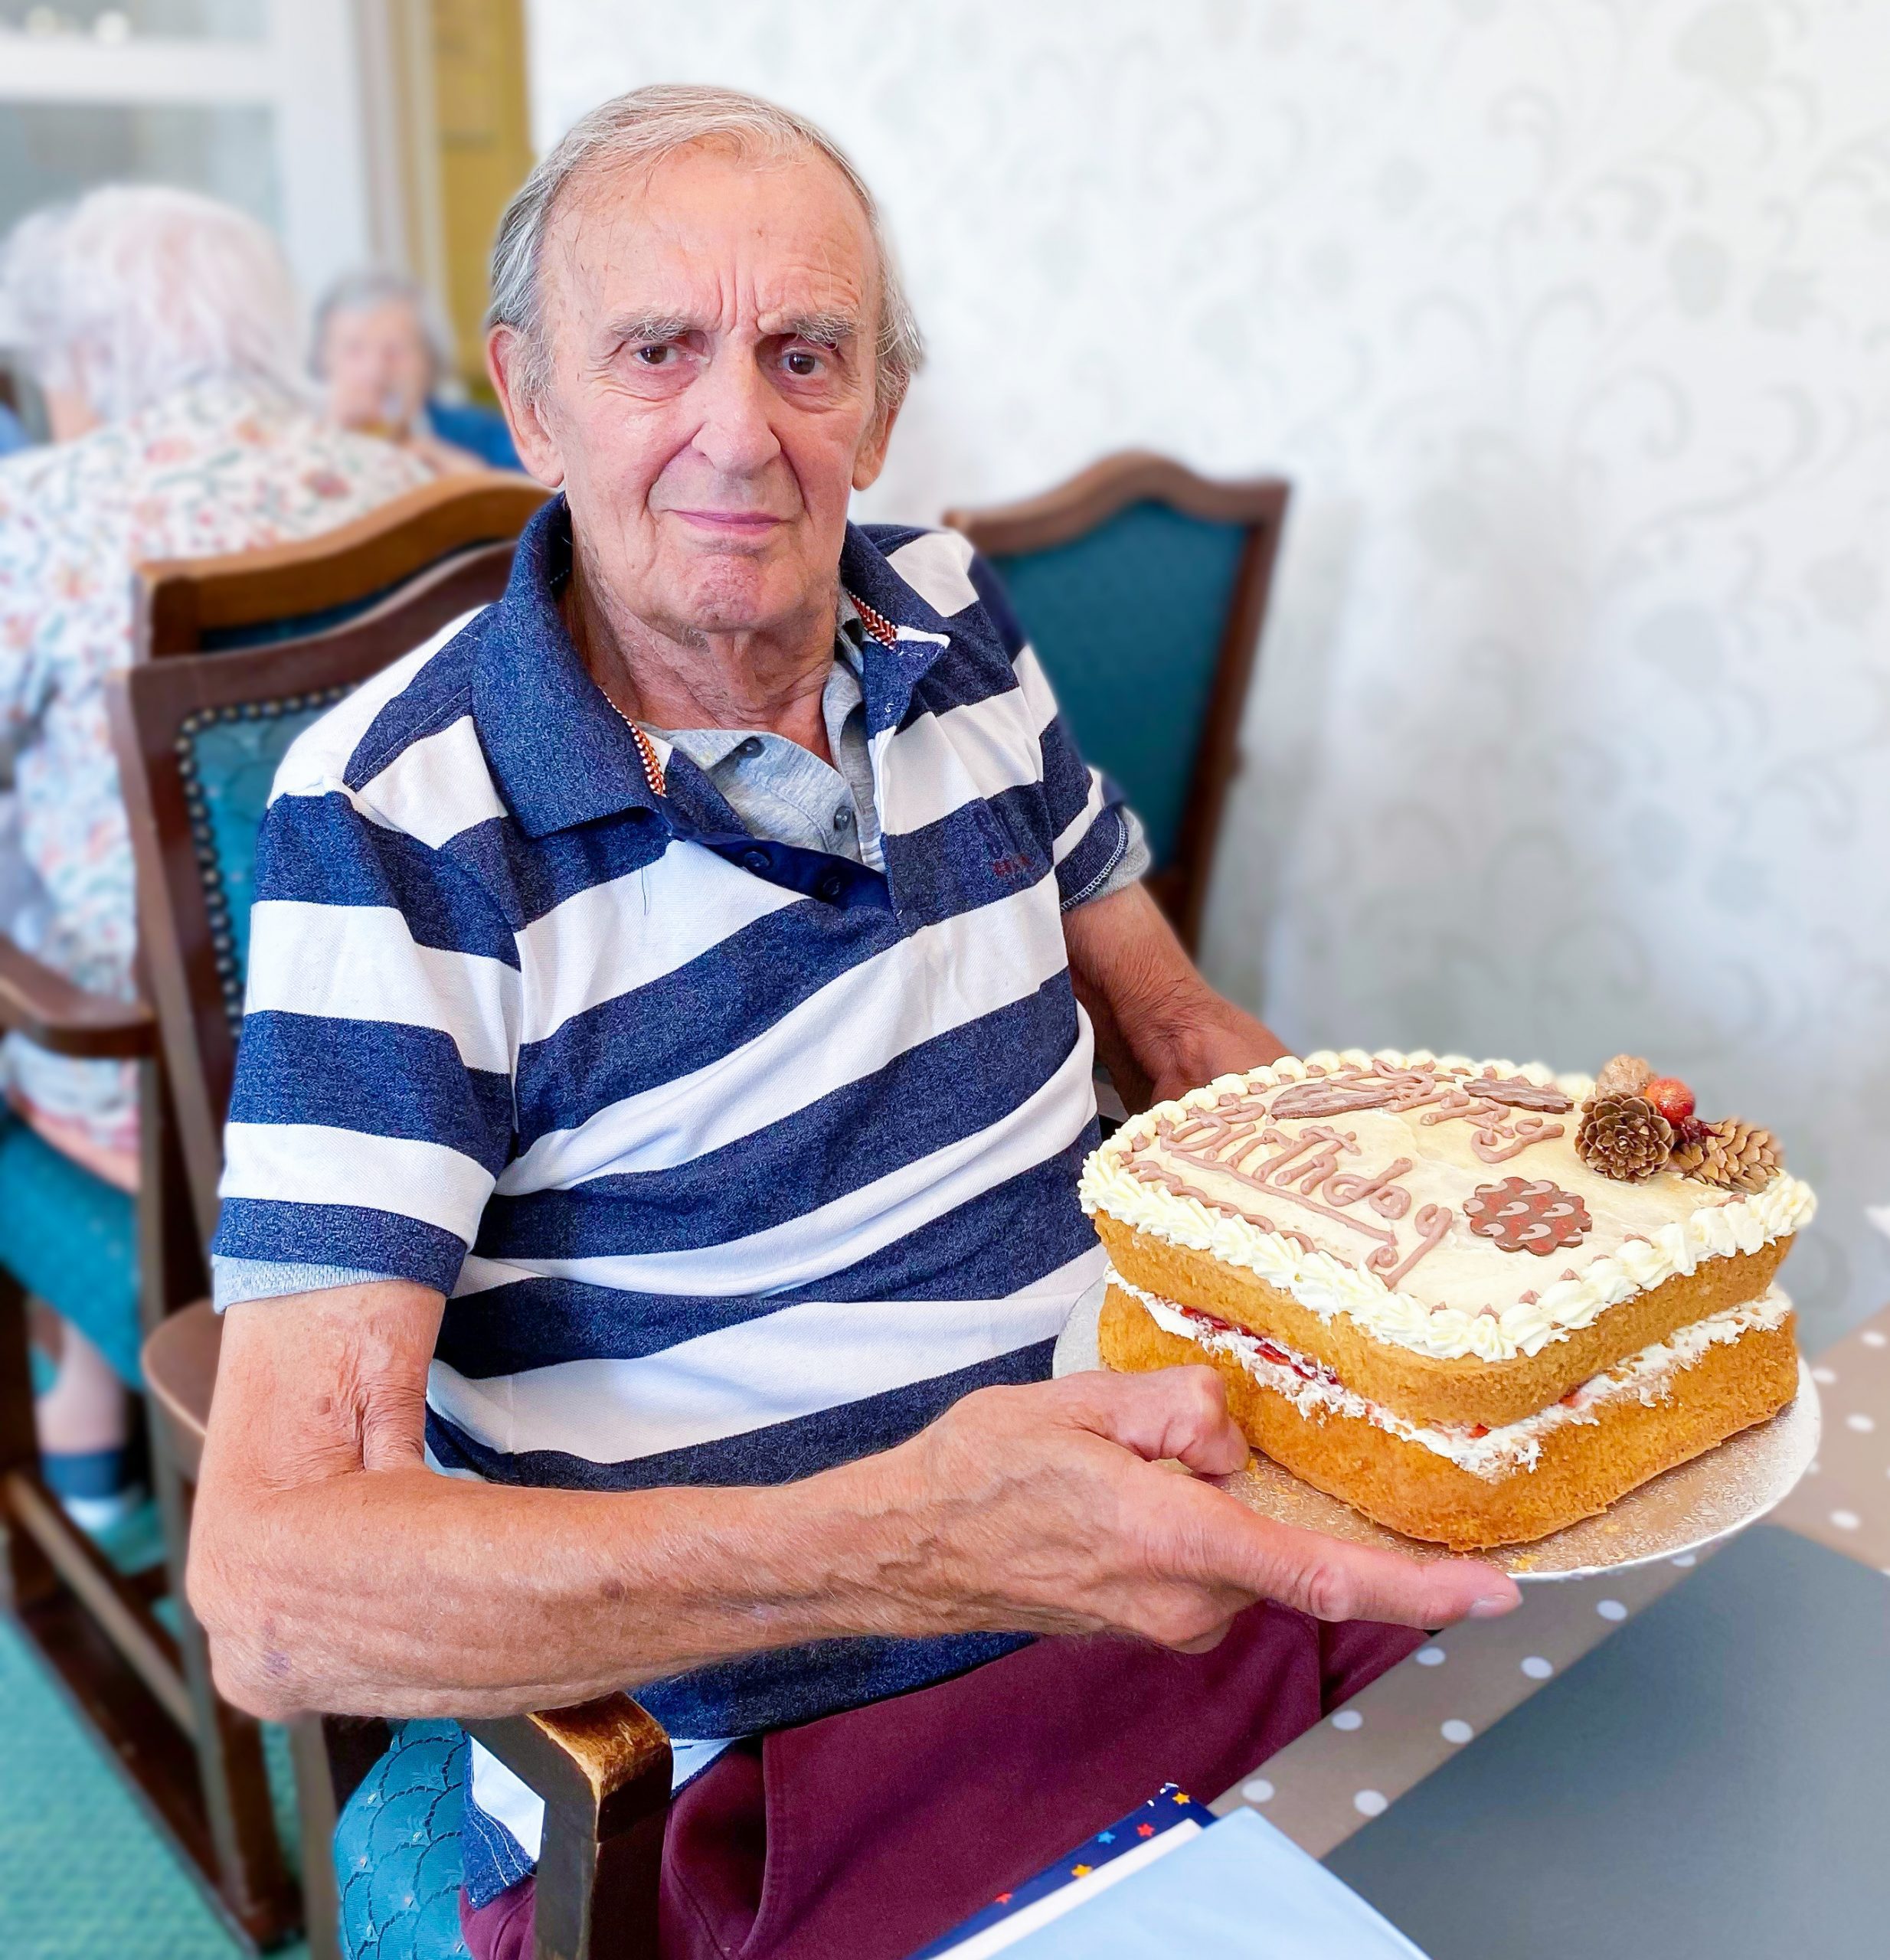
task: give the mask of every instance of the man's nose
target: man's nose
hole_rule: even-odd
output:
[[[695,390],[703,415],[693,445],[719,473],[730,477],[757,475],[782,452],[770,422],[777,399],[750,354],[731,348],[718,354],[698,380]]]

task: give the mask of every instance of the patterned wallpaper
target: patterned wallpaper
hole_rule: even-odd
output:
[[[724,79],[810,111],[848,143],[884,198],[934,351],[866,514],[920,517],[1047,485],[1104,449],[1146,443],[1215,472],[1289,473],[1298,498],[1209,916],[1208,969],[1297,1044],[1421,1044],[1587,1067],[1627,1046],[1692,1079],[1705,1107],[1771,1121],[1826,1204],[1790,1270],[1816,1346],[1890,1294],[1890,1251],[1862,1208],[1890,1198],[1890,17],[1879,0],[701,0],[686,11],[535,0],[535,115],[541,141],[604,93],[652,79]]]

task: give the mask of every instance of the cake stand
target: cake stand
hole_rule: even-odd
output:
[[[1634,1489],[1601,1514],[1526,1544],[1496,1548],[1473,1555],[1504,1570],[1521,1583],[1575,1579],[1692,1553],[1761,1519],[1784,1499],[1801,1478],[1817,1452],[1821,1417],[1817,1389],[1801,1357],[1797,1395],[1779,1414]],[[1418,1559],[1434,1560],[1454,1556],[1442,1546],[1414,1540],[1378,1524],[1344,1502],[1319,1491],[1256,1452],[1247,1469],[1214,1481],[1256,1511],[1279,1522],[1352,1543],[1400,1550]],[[1100,1280],[1080,1298],[1056,1344],[1052,1372],[1058,1377],[1101,1367],[1097,1331],[1105,1283]]]

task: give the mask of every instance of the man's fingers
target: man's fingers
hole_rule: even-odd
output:
[[[1231,1495],[1205,1485],[1177,1481],[1177,1488],[1146,1518],[1158,1544],[1165,1527],[1174,1531],[1175,1569],[1198,1583],[1238,1588],[1328,1620],[1373,1619],[1418,1626],[1440,1627],[1467,1616],[1493,1617],[1512,1609],[1521,1599],[1516,1583],[1493,1566],[1467,1559],[1422,1560],[1395,1551],[1358,1545],[1274,1522],[1257,1514]]]
[[[1244,1467],[1249,1452],[1246,1439],[1227,1411],[1225,1387],[1215,1369],[1202,1365],[1120,1374],[1098,1371],[1068,1377],[1056,1384],[1065,1415],[1149,1460],[1172,1457],[1203,1475],[1227,1475]]]
[[[1396,1551],[1353,1544],[1254,1517],[1267,1541],[1263,1559],[1268,1596],[1326,1621],[1375,1620],[1426,1628],[1438,1628],[1468,1616],[1495,1617],[1519,1605],[1521,1595],[1514,1581],[1493,1566],[1469,1559],[1421,1560]]]

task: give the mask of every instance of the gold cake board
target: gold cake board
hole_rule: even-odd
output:
[[[1764,1516],[1790,1494],[1817,1455],[1820,1431],[1820,1393],[1811,1373],[1801,1358],[1798,1394],[1779,1414],[1638,1487],[1602,1513],[1526,1544],[1499,1547],[1475,1555],[1523,1582],[1582,1579],[1696,1552]],[[1373,1522],[1349,1505],[1313,1488],[1256,1452],[1248,1469],[1214,1481],[1258,1512],[1280,1523],[1352,1543],[1397,1550],[1427,1560],[1454,1556],[1444,1547],[1411,1539]],[[1052,1372],[1058,1377],[1100,1367],[1097,1329],[1105,1283],[1100,1281],[1079,1299],[1057,1344]]]

